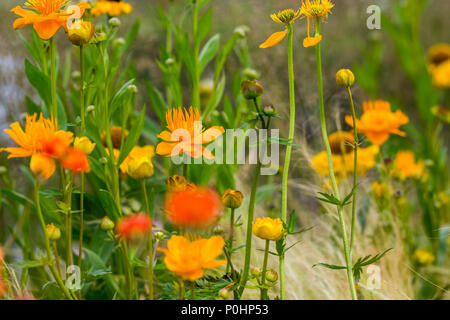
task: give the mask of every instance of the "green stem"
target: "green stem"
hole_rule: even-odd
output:
[[[71,265],[73,264],[72,243],[72,219],[71,204],[73,187],[75,174],[73,173],[72,172],[71,182],[70,180],[69,190],[67,194],[66,203],[67,208],[66,219],[66,261],[67,265]]]
[[[231,211],[230,216],[230,232],[229,237],[230,251],[228,255],[229,256],[229,260],[228,260],[226,269],[226,273],[228,273],[229,270],[231,265],[231,259],[233,247],[234,226],[235,213],[235,209],[233,208],[232,208],[229,210]]]
[[[293,54],[293,31],[292,24],[288,24],[288,29],[287,49],[288,61],[289,86],[290,104],[290,116],[289,139],[290,144],[287,146],[283,170],[282,185],[282,210],[281,217],[283,222],[287,224],[287,211],[288,189],[288,183],[289,171],[292,149],[292,143],[294,138],[295,126],[295,118],[296,114],[295,107],[295,98],[294,77]],[[285,266],[284,262],[285,258],[283,253],[279,258],[280,266],[280,299],[285,301]]]
[[[355,232],[356,216],[356,198],[357,176],[357,166],[358,148],[359,142],[357,129],[356,124],[356,113],[355,109],[352,95],[350,87],[347,87],[347,90],[349,98],[352,115],[353,122],[354,144],[354,163],[353,186],[353,190],[352,213],[351,235],[350,246],[350,258],[352,258],[354,239]]]
[[[55,267],[53,261],[51,249],[49,239],[46,230],[46,226],[40,205],[40,197],[39,190],[40,186],[38,178],[36,178],[35,187],[35,203],[36,209],[41,227],[44,237],[45,246],[47,257],[47,262],[51,273],[55,280],[67,299],[72,300],[75,298],[71,294],[64,284]]]
[[[85,79],[84,72],[84,46],[80,46],[80,105],[81,125],[80,132],[80,136],[84,137],[85,133],[85,98],[84,77]],[[80,199],[80,229],[79,246],[78,265],[81,271],[82,257],[83,238],[84,228],[84,199],[85,181],[85,177],[84,173],[81,173]]]
[[[193,81],[192,104],[195,107],[201,112],[200,99],[200,92],[199,88],[200,78],[199,55],[200,49],[200,41],[197,40],[198,26],[199,5],[194,0],[194,7],[192,19],[193,42],[194,48],[194,72],[195,72]]]
[[[56,45],[54,40],[54,36],[50,40],[50,49],[51,71],[50,77],[51,81],[51,105],[50,112],[56,121],[58,121],[57,97],[57,89],[56,91],[57,84],[56,63]]]
[[[320,110],[320,119],[323,138],[328,158],[328,163],[330,178],[332,185],[334,196],[336,199],[340,200],[340,196],[339,191],[333,169],[332,156],[331,150],[326,127],[325,110],[324,106],[323,87],[322,73],[321,52],[321,44],[319,43],[315,46],[316,52],[317,70],[318,84],[319,102]],[[346,263],[348,283],[349,283],[352,299],[357,300],[356,290],[354,282],[348,239],[344,219],[342,206],[338,206],[338,213],[340,224],[344,249]],[[316,18],[316,36],[320,36],[320,18]]]
[[[263,300],[267,300],[268,298],[267,293],[267,289],[264,288],[265,284],[267,268],[268,256],[269,252],[270,240],[266,240],[264,254],[263,267],[262,271],[261,286],[263,287],[261,290],[261,295],[260,299]]]
[[[149,272],[148,276],[149,286],[149,300],[153,300],[154,293],[153,274],[153,245],[152,228],[150,228],[148,239],[149,261],[149,267],[148,265]],[[147,193],[145,180],[143,179],[141,182],[143,197],[144,195],[144,200],[145,204],[146,212],[149,217],[151,217],[149,206],[149,203]]]

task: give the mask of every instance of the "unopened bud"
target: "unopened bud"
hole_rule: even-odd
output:
[[[260,77],[260,73],[257,70],[249,68],[245,68],[243,71],[243,76],[248,79],[251,80],[258,79]]]
[[[121,23],[120,19],[116,17],[111,17],[113,18],[109,19],[109,25],[112,27],[116,28],[120,27]]]
[[[105,41],[107,39],[107,35],[103,32],[95,32],[90,41],[91,44],[99,44],[101,42]]]
[[[80,80],[81,76],[81,75],[80,71],[73,71],[71,75],[73,80],[76,81]]]
[[[278,114],[274,106],[272,105],[266,105],[263,110],[264,115],[265,115],[269,117],[277,116]]]
[[[0,175],[5,174],[7,172],[7,168],[4,166],[0,166]]]
[[[86,111],[88,114],[93,112],[95,110],[95,106],[93,105],[89,105],[86,110]]]
[[[100,226],[102,230],[107,231],[114,229],[115,224],[114,223],[109,217],[105,216],[106,217],[103,217],[101,221]]]
[[[127,89],[132,93],[136,93],[134,94],[138,93],[138,89],[136,85],[129,85]]]
[[[163,241],[165,238],[165,236],[163,232],[162,232],[159,231],[155,233],[155,239],[158,241]]]
[[[260,268],[255,267],[251,267],[251,275],[257,278],[262,274],[260,273],[262,273]]]
[[[219,295],[222,299],[227,300],[229,299],[230,295],[230,293],[228,289],[224,288],[223,288],[219,291]]]
[[[275,270],[271,269],[266,272],[266,279],[271,282],[276,282],[278,279],[278,274]]]
[[[223,233],[224,231],[223,227],[220,225],[216,225],[218,226],[214,227],[213,232],[215,235],[219,235]]]
[[[123,46],[125,43],[125,39],[121,37],[118,38],[113,41],[113,46]]]
[[[229,189],[227,190],[226,190],[222,196],[222,202],[225,207],[233,209],[236,209],[240,207],[242,203],[243,199],[243,195],[240,191]]]
[[[246,80],[242,82],[241,87],[241,91],[246,99],[251,100],[255,99],[263,94],[264,90],[264,89],[260,83],[256,80]]]
[[[336,75],[336,81],[338,85],[345,87],[350,87],[354,84],[355,80],[355,77],[352,71],[348,69],[342,69],[338,71]]]
[[[53,223],[46,226],[46,233],[49,240],[55,241],[61,238],[61,232],[59,228],[57,227],[56,227]]]
[[[234,33],[239,35],[242,39],[243,38],[247,35],[250,30],[250,28],[248,26],[244,25],[240,26],[239,26],[234,29]]]

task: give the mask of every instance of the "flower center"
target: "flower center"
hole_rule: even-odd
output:
[[[48,15],[52,13],[58,12],[62,7],[68,4],[71,0],[27,0],[29,1],[24,4],[28,7],[44,15]]]

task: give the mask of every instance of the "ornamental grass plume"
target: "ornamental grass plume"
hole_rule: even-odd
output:
[[[405,132],[399,130],[399,127],[409,122],[409,118],[404,113],[399,110],[392,112],[391,107],[389,102],[381,100],[374,101],[363,102],[363,108],[364,112],[360,119],[356,119],[356,125],[358,132],[362,133],[374,144],[379,146],[385,143],[391,134],[394,134],[402,136],[406,136]],[[346,116],[345,119],[346,123],[353,127],[352,116]]]
[[[197,188],[195,189],[188,189],[177,192],[168,192],[166,196],[165,205],[165,212],[170,222],[175,226],[179,228],[206,228],[212,226],[220,216],[222,211],[220,198],[213,190]]]
[[[226,260],[215,260],[223,253],[223,249],[225,242],[221,236],[214,236],[208,239],[202,238],[197,238],[191,239],[190,237],[173,235],[168,241],[166,249],[159,248],[157,249],[165,254],[164,262],[169,270],[174,272],[183,279],[194,281],[200,279],[204,274],[204,269],[211,269],[216,268],[226,263]]]
[[[131,4],[121,0],[98,0],[91,10],[91,14],[93,17],[97,17],[101,15],[105,14],[111,17],[115,17],[124,15],[128,14],[132,12],[133,8]]]
[[[20,6],[17,6],[10,11],[22,17],[15,20],[13,24],[13,29],[18,29],[26,26],[32,24],[34,29],[40,38],[44,40],[47,40],[53,37],[60,27],[66,28],[68,19],[75,13],[78,11],[71,5],[66,11],[65,7],[70,3],[70,0],[28,0],[25,4],[26,9]],[[78,7],[79,19],[84,15],[86,9],[90,8],[89,3],[81,2],[76,5]]]
[[[225,131],[222,126],[214,126],[208,129],[203,128],[200,117],[199,111],[191,106],[188,111],[187,109],[175,108],[167,111],[166,116],[167,130],[162,131],[158,136],[162,141],[157,145],[156,152],[159,155],[170,157],[183,153],[194,158],[204,157],[210,160],[214,159],[214,155],[203,145],[213,141]]]

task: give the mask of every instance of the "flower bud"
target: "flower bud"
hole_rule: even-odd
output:
[[[74,45],[81,46],[88,44],[93,36],[95,31],[95,27],[91,25],[91,23],[87,21],[81,20],[79,22],[75,24],[70,28],[69,27],[67,32],[69,39]]]
[[[128,89],[129,92],[136,94],[138,93],[138,89],[136,85],[129,85],[127,89]]]
[[[241,91],[246,99],[251,100],[255,99],[263,94],[264,90],[261,84],[256,80],[246,80],[242,82],[241,87]]]
[[[76,137],[74,143],[74,147],[77,149],[81,150],[88,155],[91,154],[94,149],[96,144],[90,141],[88,137],[82,136],[84,137]]]
[[[114,149],[119,149],[120,151],[122,139],[122,128],[117,126],[115,126],[110,128],[110,132],[112,143]],[[103,146],[107,147],[107,139],[105,131],[101,136],[102,140]],[[129,132],[125,129],[124,136],[124,141],[127,139]]]
[[[93,112],[95,110],[95,106],[93,105],[89,105],[86,110],[86,111],[88,114]]]
[[[338,85],[345,87],[350,87],[354,84],[355,80],[355,77],[352,71],[348,69],[342,69],[338,71],[336,75],[336,81]]]
[[[185,177],[180,175],[175,175],[167,179],[166,184],[167,188],[169,192],[176,192],[183,191],[185,190],[187,185],[187,181]]]
[[[108,162],[108,158],[107,157],[103,157],[99,159],[99,162],[102,164],[107,164]]]
[[[228,289],[224,288],[223,288],[219,291],[219,295],[222,299],[227,300],[229,299],[230,295],[230,293]]]
[[[76,71],[78,70],[74,71],[73,71],[71,75],[72,79],[75,81],[79,81],[81,77],[81,75],[80,71]]]
[[[0,166],[0,175],[5,174],[7,172],[7,168],[4,166]]]
[[[243,71],[243,76],[248,79],[251,80],[258,79],[260,77],[260,73],[257,70],[249,68],[245,68]]]
[[[258,278],[261,274],[262,272],[260,268],[255,267],[251,267],[251,275],[255,277],[256,278]]]
[[[269,117],[277,116],[278,114],[274,106],[272,105],[266,105],[263,110],[264,115],[265,115]]]
[[[240,26],[239,26],[234,29],[234,33],[239,35],[242,39],[243,38],[249,33],[250,29],[248,26],[244,25]]]
[[[57,227],[52,223],[53,224],[48,224],[46,227],[46,233],[49,240],[55,241],[61,238],[61,232],[59,228]]]
[[[113,46],[123,46],[125,43],[125,39],[121,37],[117,38],[113,41]]]
[[[266,240],[277,241],[281,239],[286,231],[284,230],[282,221],[278,218],[274,219],[267,217],[259,218],[253,223],[253,229],[252,227],[253,234],[262,239]]]
[[[163,232],[162,232],[159,231],[155,233],[155,239],[158,241],[163,241],[165,238],[165,236]]]
[[[175,64],[175,59],[173,58],[168,58],[168,60],[167,58],[165,62],[166,64],[167,65],[171,65]]]
[[[121,23],[120,19],[116,17],[111,17],[113,18],[109,19],[109,25],[112,27],[116,28],[120,27]]]
[[[109,217],[105,216],[106,217],[103,217],[101,221],[100,226],[102,230],[107,231],[114,229],[115,225],[114,223]]]
[[[223,233],[224,230],[222,226],[220,225],[218,225],[214,227],[213,232],[215,235],[219,235]]]
[[[225,207],[233,209],[236,209],[240,207],[242,203],[243,199],[243,195],[240,191],[229,189],[227,190],[226,190],[222,196],[222,202]]]
[[[91,44],[99,44],[101,42],[105,41],[107,39],[107,35],[103,32],[95,32],[90,41]]]
[[[271,282],[276,282],[278,279],[278,274],[275,270],[271,269],[266,272],[266,279]]]

